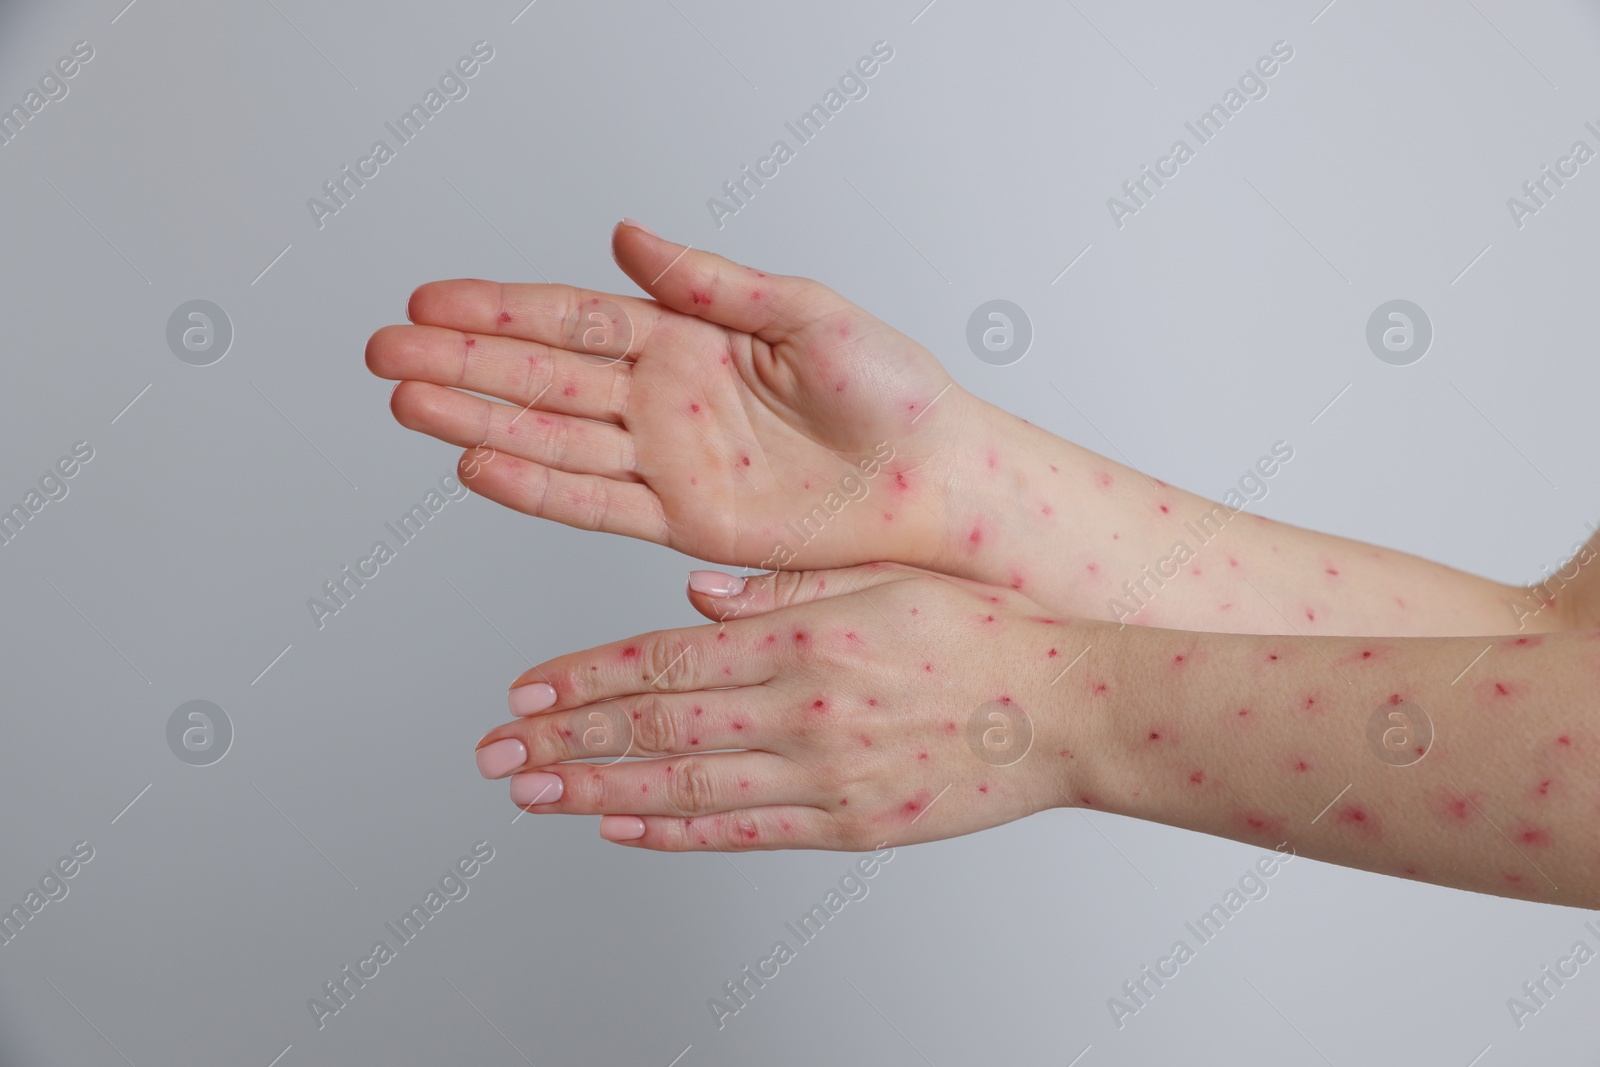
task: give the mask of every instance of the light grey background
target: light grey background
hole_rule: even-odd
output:
[[[1058,433],[1201,493],[1220,494],[1278,438],[1297,450],[1259,511],[1521,582],[1558,563],[1597,512],[1592,421],[1600,162],[1592,163],[1519,231],[1505,201],[1600,119],[1597,9],[1578,0],[1148,4],[674,0],[315,4],[307,0],[8,3],[0,14],[0,104],[9,107],[80,38],[96,56],[0,155],[0,297],[6,365],[0,400],[0,500],[7,508],[80,439],[96,456],[0,555],[5,725],[0,751],[0,900],[9,907],[78,839],[96,856],[0,956],[0,1060],[7,1064],[474,1064],[1017,1063],[1511,1064],[1575,1062],[1593,1050],[1600,971],[1591,965],[1519,1032],[1505,1000],[1584,935],[1579,912],[1458,893],[1297,861],[1119,1032],[1105,1002],[1238,880],[1258,850],[1119,818],[1060,810],[966,839],[906,849],[721,1032],[704,1003],[833,886],[852,858],[838,854],[656,855],[602,844],[590,819],[522,817],[473,771],[472,742],[505,717],[504,686],[530,662],[639,631],[698,621],[680,595],[689,561],[657,548],[538,523],[475,498],[450,506],[319,633],[305,602],[449,471],[457,452],[395,426],[361,348],[420,281],[466,275],[632,288],[608,259],[607,230],[622,214],[766,269],[817,276],[932,347],[963,385]],[[470,89],[320,231],[304,204],[480,38],[496,51]],[[319,1033],[305,1004],[480,838],[496,856],[413,944]],[[880,38],[896,55],[813,143],[719,231],[705,203]],[[1105,204],[1279,39],[1295,50],[1269,87],[1119,231]],[[1368,313],[1395,297],[1421,304],[1437,330],[1431,352],[1413,367],[1385,366],[1364,345]],[[1031,353],[1009,368],[980,363],[964,344],[971,309],[995,297],[1021,304],[1036,330]],[[230,354],[209,368],[180,363],[164,341],[168,314],[197,297],[222,305],[237,331]],[[222,705],[237,734],[221,763],[191,768],[166,748],[167,716],[192,698]]]

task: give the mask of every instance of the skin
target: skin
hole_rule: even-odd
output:
[[[517,680],[554,686],[555,706],[491,730],[479,747],[515,738],[525,757],[504,774],[554,774],[563,787],[558,800],[525,806],[534,812],[602,815],[601,835],[633,847],[667,851],[809,848],[864,850],[966,834],[1054,807],[1092,807],[1388,874],[1488,893],[1591,908],[1600,903],[1600,790],[1591,771],[1600,749],[1595,712],[1600,632],[1497,638],[1316,638],[1194,633],[1057,618],[1020,593],[889,563],[844,570],[764,576],[727,599],[690,594],[711,625],[650,634],[550,660]],[[984,758],[983,730],[1003,740],[1027,715],[1032,745]],[[1385,761],[1367,735],[1375,714],[1395,755]],[[1431,743],[1417,728],[1418,706],[1432,722]]]
[[[1057,613],[1143,625],[1242,633],[1446,635],[1555,632],[1600,622],[1600,589],[1581,571],[1580,582],[1521,590],[1400,553],[1223,509],[1035,428],[959,388],[928,350],[813,280],[768,274],[622,224],[612,234],[615,259],[648,299],[564,287],[461,280],[424,284],[408,302],[411,325],[384,327],[368,343],[366,360],[373,373],[399,382],[390,405],[401,424],[463,448],[461,477],[474,491],[516,510],[571,525],[650,540],[715,563],[752,568],[817,569],[889,560],[1017,590]],[[790,531],[869,458],[893,454],[859,481],[865,492],[829,514],[822,532],[800,544]],[[1149,578],[1180,539],[1197,551],[1159,583]],[[1203,543],[1190,529],[1208,518],[1222,529]]]

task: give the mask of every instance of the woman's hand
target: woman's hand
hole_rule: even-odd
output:
[[[1052,686],[1085,644],[1066,621],[1046,618],[1038,607],[1014,592],[881,563],[837,572],[765,575],[740,587],[737,579],[698,571],[691,584],[691,600],[717,624],[655,633],[554,659],[523,674],[511,692],[512,710],[524,716],[488,733],[478,745],[479,768],[489,778],[511,777],[512,800],[533,813],[602,814],[602,836],[660,851],[815,848],[857,851],[966,834],[1067,802],[1089,787],[1079,777],[1082,726],[1045,708],[1062,706],[1070,686]],[[693,590],[696,586],[734,593],[717,598]]]
[[[957,427],[970,436],[981,408],[987,419],[998,414],[958,388],[929,351],[816,282],[764,273],[657,237],[626,223],[612,235],[616,260],[655,300],[606,295],[559,285],[518,285],[466,280],[425,284],[411,297],[408,313],[415,325],[384,328],[369,341],[366,361],[375,374],[400,381],[390,405],[401,424],[467,449],[460,471],[471,489],[511,508],[571,525],[643,538],[721,564],[763,568],[849,565],[884,559],[924,561],[950,541],[946,491],[975,452],[957,443]]]

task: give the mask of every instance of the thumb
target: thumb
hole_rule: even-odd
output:
[[[855,307],[830,289],[810,279],[767,274],[733,262],[721,256],[662,238],[637,222],[625,219],[615,227],[612,239],[614,258],[623,271],[652,297],[669,308],[776,343],[827,315]]]
[[[873,563],[849,568],[813,571],[776,571],[746,578],[710,570],[690,571],[687,593],[693,606],[710,620],[717,621],[760,615],[779,609],[844,595],[904,579],[917,572],[897,564]]]

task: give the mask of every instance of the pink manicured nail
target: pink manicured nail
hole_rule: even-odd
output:
[[[527,751],[522,742],[513,738],[507,738],[492,743],[477,750],[476,757],[478,768],[484,777],[490,779],[502,778],[523,765],[527,760]]]
[[[557,694],[553,687],[543,682],[537,682],[510,689],[508,699],[511,713],[518,716],[529,716],[546,710],[556,704]]]
[[[658,239],[662,239],[661,236],[649,227],[631,218],[625,218],[621,220],[623,225],[629,226],[640,230]]]
[[[559,775],[543,772],[532,772],[514,775],[510,781],[510,796],[513,803],[519,806],[526,806],[551,803],[560,799],[565,785]]]
[[[691,590],[712,597],[723,598],[736,596],[743,592],[746,585],[746,578],[710,570],[694,570],[689,573],[689,586]]]
[[[599,835],[604,839],[615,842],[637,840],[645,834],[646,828],[644,821],[637,816],[607,815],[600,818]]]

